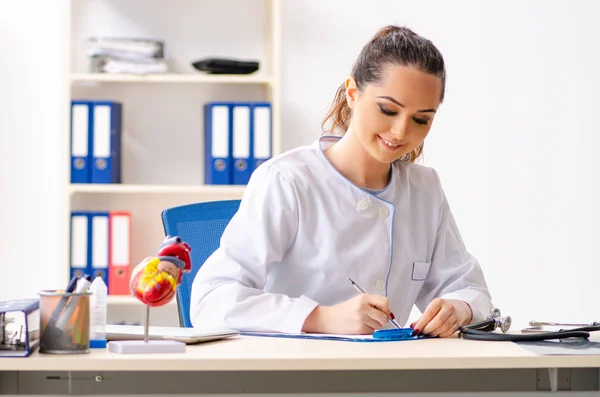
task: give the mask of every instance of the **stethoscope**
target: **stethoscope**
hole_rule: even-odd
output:
[[[520,331],[524,333],[528,333],[551,332],[543,327],[554,327],[552,328],[561,327],[567,327],[571,328],[583,327],[596,326],[600,325],[600,322],[584,323],[565,323],[555,322],[533,321],[529,321],[529,327],[524,328]]]
[[[495,308],[490,311],[487,320],[476,323],[460,327],[458,337],[465,339],[487,341],[510,341],[514,342],[527,341],[541,341],[568,338],[580,338],[589,339],[591,331],[600,331],[600,324],[595,323],[593,324],[571,329],[561,330],[553,332],[545,332],[526,334],[506,334],[510,328],[512,321],[510,316],[502,317],[499,309]],[[494,333],[499,327],[502,333]]]

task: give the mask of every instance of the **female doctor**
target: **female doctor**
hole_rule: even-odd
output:
[[[338,130],[342,136],[323,136],[311,145],[293,149],[262,164],[252,174],[238,211],[225,230],[219,247],[200,268],[193,283],[190,316],[194,326],[210,325],[248,331],[299,333],[369,334],[388,325],[388,317],[405,324],[415,303],[423,315],[411,326],[416,334],[444,337],[453,335],[460,326],[485,319],[493,305],[479,263],[465,249],[437,174],[433,169],[413,163],[423,151],[423,144],[444,96],[445,70],[443,56],[430,41],[403,27],[389,26],[380,30],[363,48],[349,76],[338,90],[330,111],[324,122],[332,121],[331,131]],[[367,292],[359,295],[347,278],[349,277]]]

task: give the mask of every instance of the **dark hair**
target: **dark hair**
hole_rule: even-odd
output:
[[[357,87],[360,91],[364,85],[380,81],[384,68],[389,65],[397,65],[414,67],[424,72],[432,74],[440,78],[442,83],[442,87],[440,95],[440,103],[444,98],[446,75],[444,61],[441,53],[430,40],[418,35],[408,28],[390,25],[380,29],[362,49],[352,69],[351,75],[356,82]],[[328,113],[322,123],[323,129],[327,121],[331,120],[330,132],[341,130],[343,134],[348,128],[351,116],[351,110],[347,104],[345,84],[342,83],[336,93]],[[402,157],[401,160],[412,162],[422,154],[423,145]]]

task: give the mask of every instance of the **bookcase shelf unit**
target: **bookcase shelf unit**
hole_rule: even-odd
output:
[[[71,81],[73,84],[96,83],[148,83],[185,84],[241,84],[272,85],[272,78],[268,75],[222,75],[166,74],[144,75],[120,74],[86,73],[79,73],[71,75]]]
[[[100,193],[109,194],[194,194],[201,195],[213,198],[216,197],[241,197],[244,191],[244,186],[226,185],[163,185],[141,184],[71,184],[69,191],[71,195]]]
[[[100,211],[125,210],[131,212],[131,267],[136,266],[142,259],[155,253],[164,236],[160,212],[165,208],[197,202],[241,198],[244,192],[244,186],[224,185],[209,185],[204,183],[204,138],[203,105],[211,101],[247,102],[266,101],[271,102],[272,156],[281,154],[280,47],[281,39],[280,0],[201,0],[192,2],[184,0],[70,0],[70,25],[68,41],[70,46],[69,73],[70,99],[109,100],[123,103],[122,152],[122,184],[74,184],[67,182],[66,197],[69,211]],[[96,73],[90,72],[85,44],[86,38],[95,37],[141,37],[165,40],[169,65],[169,73],[144,75]],[[259,60],[261,69],[250,75],[212,75],[197,71],[190,64],[197,59],[209,57]],[[64,229],[68,234],[64,249],[67,262],[60,271],[66,284],[69,278],[71,229],[70,216],[66,216]],[[109,296],[109,305],[135,305],[140,304],[133,296]],[[64,140],[70,154],[70,129],[66,129]],[[70,182],[70,161],[65,161],[65,170]],[[70,120],[70,102],[65,106],[66,118]]]

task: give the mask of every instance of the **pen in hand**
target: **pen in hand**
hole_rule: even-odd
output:
[[[348,276],[348,280],[357,291],[362,294],[366,294],[366,291],[363,289],[356,283],[350,278]],[[394,319],[393,319],[388,316],[387,318],[389,323],[399,329],[402,328],[398,322]],[[381,310],[378,306],[374,306],[376,310]]]

